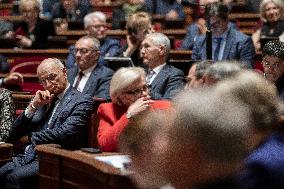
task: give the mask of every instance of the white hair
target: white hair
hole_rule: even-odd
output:
[[[106,23],[106,19],[107,19],[106,15],[102,12],[98,11],[94,11],[96,12],[89,13],[85,16],[83,20],[84,24],[84,26],[85,28],[92,23],[93,18],[97,18],[98,19],[102,22]]]

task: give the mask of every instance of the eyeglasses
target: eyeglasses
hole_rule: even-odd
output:
[[[79,51],[81,55],[82,54],[86,54],[90,52],[95,50],[96,51],[95,49],[91,48],[87,49],[89,48],[75,48],[74,51],[76,55]]]
[[[55,80],[58,75],[59,74],[52,73],[50,74],[45,78],[40,79],[39,81],[42,85],[46,84],[46,80],[47,81],[51,82]]]
[[[136,96],[140,95],[144,92],[148,91],[149,90],[149,86],[147,85],[142,86],[141,88],[132,90],[131,91],[127,91],[124,93],[131,95],[135,95]]]
[[[273,64],[272,64],[269,62],[265,60],[262,60],[262,64],[264,68],[275,69],[277,69],[279,67],[280,63],[281,62],[276,62]]]

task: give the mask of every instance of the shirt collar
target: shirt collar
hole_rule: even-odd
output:
[[[163,64],[162,64],[154,68],[153,70],[155,73],[156,74],[160,72],[162,68],[167,64],[165,63]]]
[[[98,64],[96,64],[92,66],[83,71],[82,71],[85,76],[89,77],[90,76],[92,72],[95,68],[97,65]],[[79,68],[79,73],[81,71]]]
[[[70,87],[70,83],[68,82],[67,81],[67,86],[64,91],[57,95],[57,98],[60,100],[63,98],[66,92],[69,88]]]
[[[222,35],[218,36],[214,36],[212,37],[216,39],[217,38],[227,39],[226,38],[228,34],[228,29],[223,33],[222,34]]]

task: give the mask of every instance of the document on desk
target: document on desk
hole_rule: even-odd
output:
[[[1,142],[0,140],[0,144],[2,144],[6,142]]]
[[[127,155],[112,155],[108,156],[97,156],[94,158],[100,161],[104,162],[113,166],[116,168],[120,169],[121,170],[125,170],[130,163],[131,163],[131,160],[129,156]]]

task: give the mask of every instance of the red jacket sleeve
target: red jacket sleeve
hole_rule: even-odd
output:
[[[120,118],[119,116],[119,112],[114,111],[114,109],[112,105],[112,103],[104,103],[106,104],[101,104],[98,109],[98,115],[100,120],[99,123],[98,132],[97,137],[99,145],[102,151],[109,151],[109,152],[118,150],[117,149],[118,143],[118,138],[123,130],[127,125],[128,124],[128,120],[124,112]]]

